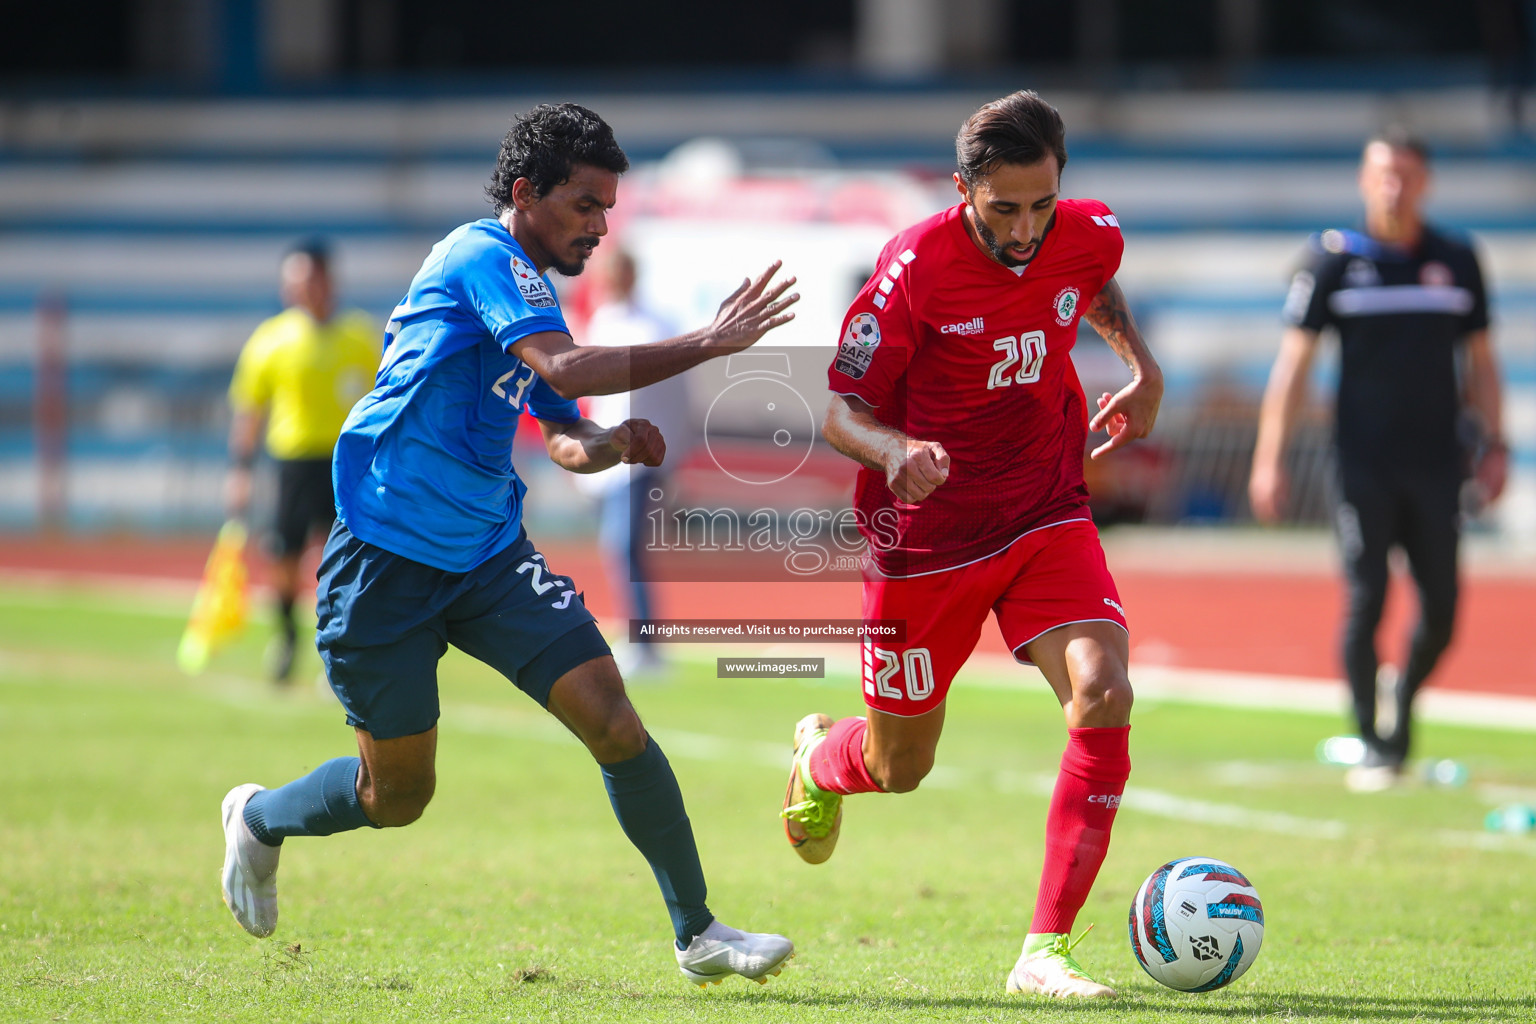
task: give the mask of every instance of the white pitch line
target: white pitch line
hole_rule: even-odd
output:
[[[1285,813],[1193,799],[1153,789],[1128,786],[1120,809],[1162,818],[1217,827],[1264,832],[1311,839],[1342,840],[1351,835],[1350,825],[1338,820],[1309,818]],[[648,729],[668,755],[713,763],[749,763],[782,771],[790,766],[791,751],[784,745],[674,729]],[[501,735],[536,741],[578,744],[575,738],[553,718],[490,706],[446,703],[443,707],[449,729],[487,735]],[[1049,798],[1054,788],[1055,775],[1001,771],[990,774],[937,764],[923,782],[924,787],[950,791],[984,786],[1004,794],[1025,792]],[[1536,839],[1491,833],[1439,829],[1435,835],[1440,845],[1489,852],[1536,854]]]
[[[1521,853],[1530,856],[1536,856],[1536,837],[1489,832],[1479,832],[1467,830],[1439,830],[1436,834],[1441,845],[1485,851]]]
[[[1343,681],[1270,674],[1138,664],[1133,654],[1130,677],[1138,700],[1150,702],[1163,701],[1211,706],[1344,716],[1348,689]],[[1417,696],[1416,720],[1507,731],[1536,732],[1536,697],[1442,690],[1431,685]],[[952,685],[961,689],[1045,689],[1044,679],[1035,668],[1018,664],[1007,654],[974,653]],[[850,645],[778,645],[754,651],[747,645],[731,645],[731,656],[824,657],[828,677],[859,677],[858,651]],[[668,655],[692,664],[713,664],[720,651],[712,645],[670,644]]]
[[[1152,789],[1128,786],[1120,809],[1176,820],[1312,838],[1341,839],[1348,833],[1345,823],[1191,799]],[[744,761],[780,770],[788,770],[792,754],[786,745],[734,739],[706,733],[660,728],[649,731],[668,755],[716,763]],[[577,743],[570,733],[553,719],[479,705],[444,705],[452,714],[452,727],[474,733],[512,735],[522,739]],[[1055,775],[1003,771],[992,773],[977,772],[954,766],[935,765],[923,782],[925,788],[951,791],[983,787],[1002,793],[1028,793],[1049,798],[1054,789]]]
[[[1120,809],[1177,820],[1220,826],[1226,826],[1314,838],[1341,839],[1347,834],[1348,826],[1342,821],[1301,817],[1282,812],[1261,811],[1239,806],[1192,799],[1161,791],[1134,786],[1126,786]],[[993,776],[994,787],[1003,792],[1029,791],[1044,796],[1051,796],[1057,777],[1047,774],[1024,775],[1014,772],[1000,772]]]
[[[1121,809],[1180,821],[1319,839],[1344,839],[1351,832],[1346,823],[1192,799],[1156,790],[1127,786]],[[551,716],[522,712],[505,707],[445,702],[441,724],[449,730],[578,746],[576,738]],[[649,731],[670,755],[713,763],[750,763],[781,771],[788,769],[792,754],[786,745],[659,727]],[[1003,770],[991,774],[937,764],[923,783],[929,788],[952,790],[984,786],[1003,794],[1025,792],[1048,797],[1053,791],[1056,776],[1044,773],[1028,774]],[[253,689],[251,679],[215,674],[204,675],[194,693],[227,706],[269,714],[297,715],[310,711],[332,711],[335,705],[319,704],[305,706],[263,698]],[[1440,845],[1482,851],[1536,855],[1536,839],[1503,834],[1439,829],[1435,834]],[[45,660],[0,650],[0,667],[34,669]],[[0,682],[8,682],[8,674],[0,671]]]
[[[739,740],[711,734],[647,726],[647,731],[668,755],[718,763],[747,761],[762,766],[786,771],[790,766],[792,753],[788,746],[757,741]],[[552,716],[530,714],[492,706],[444,703],[443,707],[452,728],[473,733],[514,736],[518,738],[549,742],[568,742],[574,747],[579,744],[575,737]]]
[[[1127,787],[1121,809],[1129,809],[1177,820],[1320,839],[1344,839],[1349,831],[1345,822],[1329,819],[1311,819],[1280,812],[1266,811],[1187,798],[1168,793],[1136,787]]]

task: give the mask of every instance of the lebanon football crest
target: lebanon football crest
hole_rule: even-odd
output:
[[[1080,292],[1076,287],[1070,286],[1062,289],[1053,300],[1053,305],[1056,321],[1061,326],[1071,326],[1077,315],[1079,306]]]

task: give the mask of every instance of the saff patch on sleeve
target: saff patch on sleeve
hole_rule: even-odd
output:
[[[852,318],[841,340],[834,366],[835,370],[853,379],[862,379],[872,363],[874,354],[881,341],[880,326],[874,313],[862,312]]]
[[[556,306],[556,300],[548,285],[533,266],[517,256],[512,256],[510,262],[511,270],[518,289],[525,302],[532,307],[547,308]]]

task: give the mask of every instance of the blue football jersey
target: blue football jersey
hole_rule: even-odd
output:
[[[554,292],[502,223],[486,218],[456,229],[433,248],[387,325],[382,360],[375,387],[351,411],[335,448],[333,478],[338,516],[356,537],[392,552],[450,572],[467,572],[504,548],[518,537],[525,489],[512,463],[512,444],[521,411],[562,423],[581,418],[575,402],[563,399],[508,349],[526,336],[549,331],[569,332]]]

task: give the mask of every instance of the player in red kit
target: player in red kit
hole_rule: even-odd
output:
[[[794,763],[782,812],[789,841],[803,859],[820,864],[834,851],[847,793],[913,791],[933,766],[949,684],[976,644],[990,610],[1019,662],[1036,664],[1062,703],[1069,735],[1047,817],[1045,858],[1030,932],[1006,989],[1062,996],[1113,996],[1072,958],[1068,935],[1098,873],[1129,770],[1128,632],[1088,508],[1082,461],[1088,430],[1108,429],[1110,439],[1091,453],[1097,458],[1150,432],[1163,391],[1161,372],[1138,333],[1114,276],[1124,248],[1118,221],[1108,207],[1094,200],[1058,199],[1066,155],[1061,116],[1033,92],[1019,92],[984,106],[969,118],[957,137],[959,204],[900,233],[882,251],[875,275],[851,304],[829,380],[833,396],[822,430],[831,445],[860,464],[854,504],[871,553],[862,593],[865,620],[904,620],[904,640],[863,642],[862,679],[868,718],[805,717],[796,725]],[[1100,396],[1092,419],[1070,357],[1081,316],[1128,365],[1133,379],[1117,393]]]

